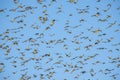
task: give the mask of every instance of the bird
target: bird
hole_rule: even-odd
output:
[[[0,5],[0,19],[1,17],[0,26],[0,66],[0,79],[3,80],[14,80],[12,79],[18,80],[59,80],[102,80],[100,79],[107,80],[107,79],[114,80],[119,80],[120,73],[118,72],[120,68],[120,60],[119,56],[120,48],[119,50],[120,43],[119,39],[120,29],[119,15],[120,6],[115,4],[120,2],[117,0],[111,0],[111,2],[102,0],[89,1],[79,0],[30,0],[32,1],[12,0],[9,1],[5,0],[1,0],[0,3],[10,3],[6,5]],[[98,76],[103,76],[101,77]]]

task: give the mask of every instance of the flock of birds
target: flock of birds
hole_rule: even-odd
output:
[[[88,0],[12,0],[7,0],[2,2],[2,0],[0,1],[4,6],[0,5],[0,19],[1,17],[0,24],[0,56],[0,80],[120,80],[120,36],[119,38],[120,32],[120,18],[117,16],[120,16],[120,0],[92,0],[94,1]]]

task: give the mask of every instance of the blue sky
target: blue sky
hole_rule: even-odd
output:
[[[100,0],[77,0],[71,0],[71,3],[70,0],[1,0],[0,3],[0,47],[0,80],[119,80],[120,78],[120,37],[119,39],[120,31],[120,17],[119,19],[120,13],[120,0],[101,0],[98,2]],[[42,1],[42,3],[37,2]],[[7,53],[8,50],[8,55]]]

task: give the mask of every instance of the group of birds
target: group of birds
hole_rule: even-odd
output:
[[[120,31],[120,17],[119,19],[120,13],[120,0],[93,0],[95,1],[87,0],[1,0],[0,3],[0,18],[1,18],[0,23],[0,63],[0,80],[120,80],[120,37],[119,39]]]

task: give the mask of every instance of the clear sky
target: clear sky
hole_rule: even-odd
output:
[[[120,36],[119,38],[120,32],[120,0],[0,0],[0,80],[120,80]]]

